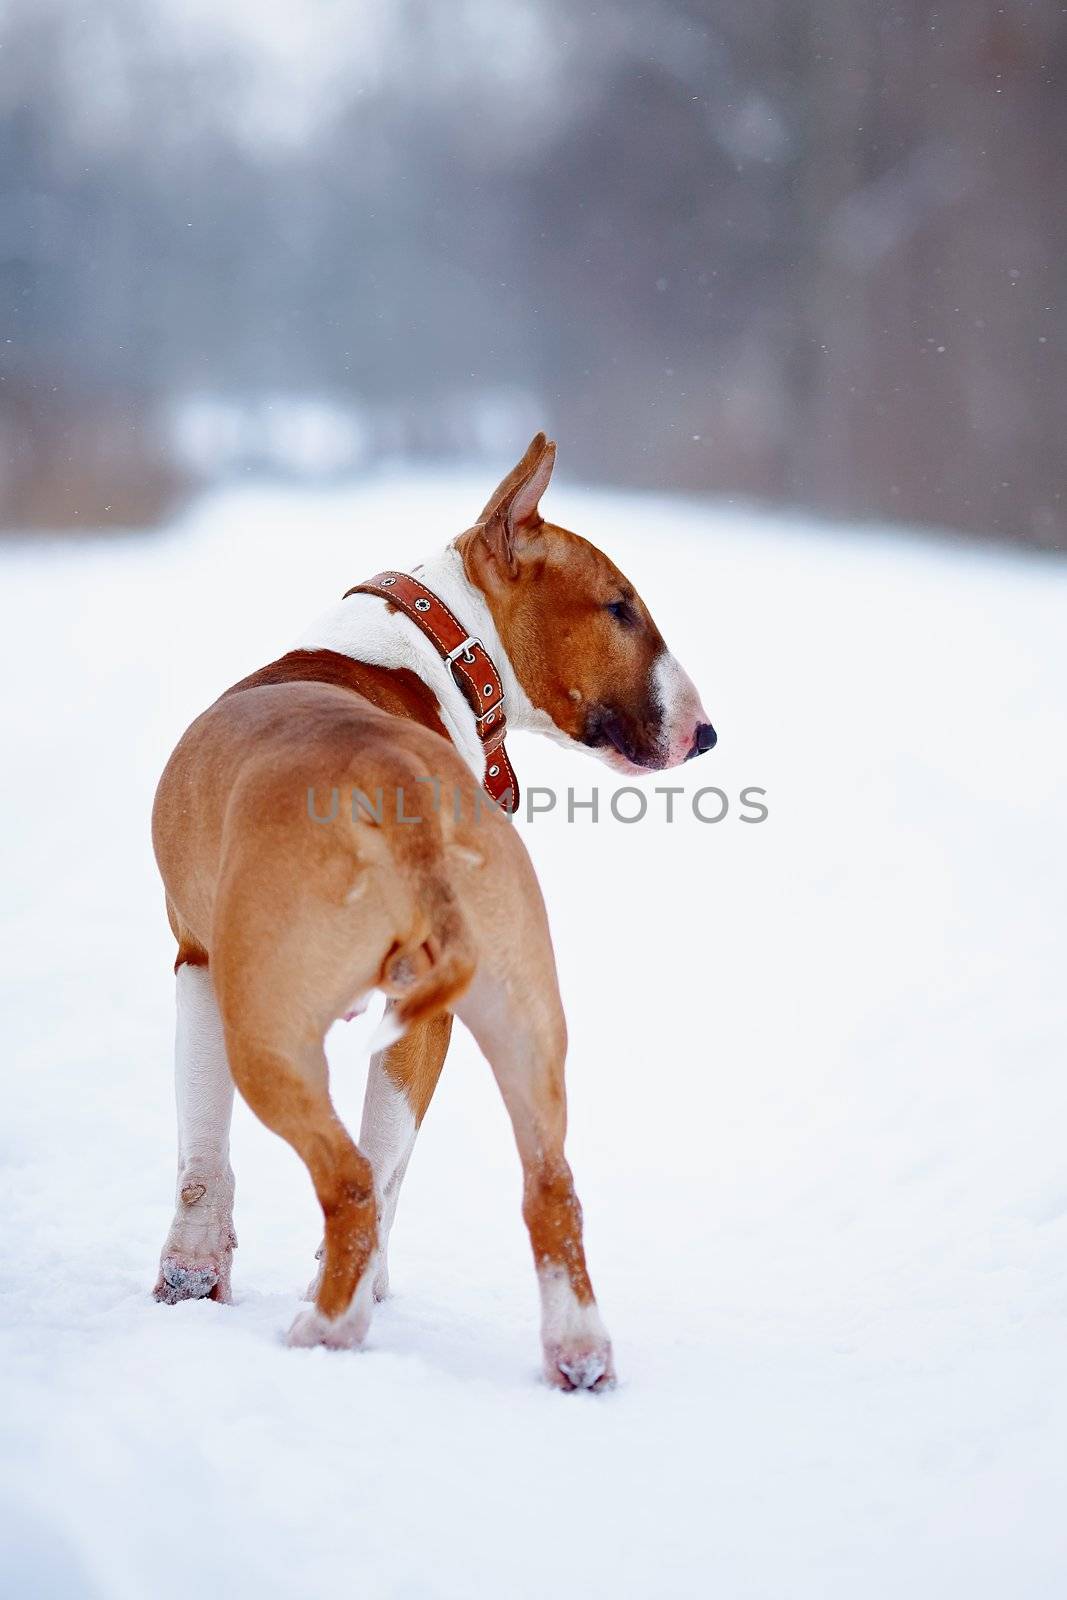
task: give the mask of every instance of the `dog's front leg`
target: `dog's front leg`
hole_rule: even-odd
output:
[[[178,1165],[175,1215],[162,1250],[155,1298],[166,1303],[206,1297],[229,1302],[232,1253],[236,1245],[233,1223],[234,1178],[229,1158],[229,1133],[235,1089],[226,1056],[221,1021],[208,967],[183,962],[175,977],[177,1006],[175,1077],[178,1124]]]
[[[371,1057],[364,1101],[359,1146],[373,1167],[378,1209],[378,1254],[373,1290],[376,1301],[384,1300],[389,1293],[388,1244],[397,1208],[399,1193],[419,1130],[440,1076],[452,1031],[452,1013],[442,1013],[413,1025],[398,1041]],[[321,1243],[317,1253],[320,1266],[308,1289],[306,1298],[314,1300],[320,1287],[325,1246]]]
[[[373,1166],[379,1199],[379,1255],[374,1287],[375,1299],[384,1300],[389,1286],[387,1250],[401,1186],[419,1129],[439,1079],[451,1034],[453,1015],[444,1012],[412,1027],[403,1037],[372,1058],[369,1069],[359,1144]]]

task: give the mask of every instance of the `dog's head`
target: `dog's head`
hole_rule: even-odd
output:
[[[671,654],[640,595],[609,558],[586,539],[543,520],[538,507],[554,467],[555,445],[539,432],[520,461],[493,493],[477,524],[457,541],[468,576],[485,594],[510,662],[531,704],[549,720],[545,730],[588,747],[615,769],[624,773],[670,768],[712,748],[717,739],[692,681]]]

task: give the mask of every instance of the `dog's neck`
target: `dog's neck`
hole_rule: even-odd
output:
[[[332,650],[368,664],[414,671],[437,698],[445,726],[460,755],[479,779],[483,776],[485,761],[472,710],[447,665],[418,626],[378,596],[354,593],[334,605],[311,624],[296,642],[296,648]],[[435,556],[409,570],[446,603],[470,635],[479,638],[494,661],[503,686],[505,715],[510,730],[543,732],[560,736],[550,718],[530,702],[504,649],[485,593],[468,578],[460,552],[453,543]]]

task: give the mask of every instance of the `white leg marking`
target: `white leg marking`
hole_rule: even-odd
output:
[[[222,1300],[230,1298],[230,1264],[236,1240],[233,1228],[234,1179],[229,1159],[229,1130],[235,1089],[226,1057],[221,1020],[208,968],[184,964],[178,969],[176,985],[177,1008],[175,1074],[178,1125],[178,1167],[175,1217],[162,1252],[156,1298],[168,1302],[207,1296]]]
[[[417,1125],[406,1092],[395,1084],[384,1068],[382,1056],[375,1054],[370,1061],[359,1144],[362,1151],[371,1163],[374,1173],[379,1206],[379,1245],[378,1268],[374,1283],[375,1297],[380,1300],[388,1294],[388,1241],[396,1211],[400,1188],[417,1134]]]
[[[370,1042],[372,1061],[381,1053],[403,1036],[405,1030],[397,1021],[395,1009],[387,1006]]]
[[[542,1309],[542,1336],[545,1377],[551,1385],[567,1389],[600,1389],[614,1385],[615,1379],[611,1343],[594,1300],[584,1305],[577,1300],[566,1272],[562,1267],[552,1266],[541,1270],[538,1274]]]
[[[397,1087],[384,1069],[381,1053],[371,1057],[363,1110],[359,1147],[372,1165],[378,1206],[378,1252],[373,1284],[374,1299],[381,1301],[387,1297],[389,1288],[388,1261],[388,1242],[397,1207],[400,1188],[417,1135],[417,1126],[406,1093]],[[320,1265],[306,1292],[306,1299],[315,1300],[321,1279],[324,1246],[320,1244],[317,1254]],[[391,1016],[387,1008],[383,1022]]]
[[[321,1345],[331,1349],[345,1349],[356,1348],[362,1344],[368,1330],[372,1316],[374,1299],[372,1289],[375,1273],[375,1258],[372,1258],[357,1285],[349,1306],[336,1319],[323,1315],[314,1304],[298,1312],[287,1334],[287,1343],[294,1348],[308,1348]]]

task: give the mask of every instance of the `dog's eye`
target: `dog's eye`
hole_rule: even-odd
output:
[[[629,627],[637,626],[637,616],[631,605],[626,600],[616,600],[607,604],[606,608],[614,618],[624,626]]]

